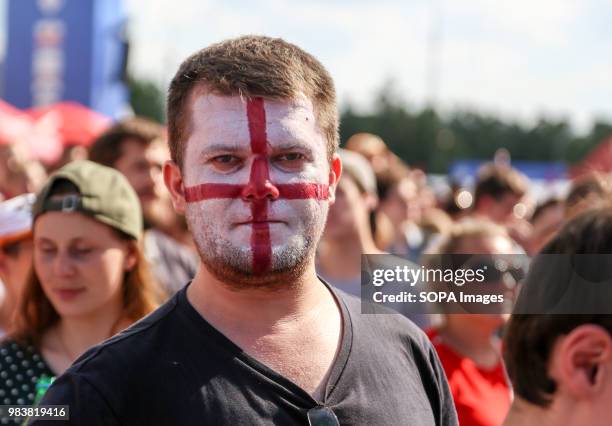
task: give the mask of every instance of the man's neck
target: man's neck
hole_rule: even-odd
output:
[[[266,333],[273,332],[276,328],[294,324],[309,316],[321,306],[321,302],[333,300],[333,296],[321,281],[317,278],[313,264],[308,265],[303,273],[289,285],[279,288],[257,288],[255,284],[252,289],[244,288],[236,291],[236,286],[221,281],[208,271],[205,265],[201,264],[199,270],[187,291],[188,300],[204,318],[217,328],[232,333],[240,333],[246,329],[251,333]]]
[[[446,344],[461,355],[469,357],[479,366],[485,368],[493,368],[499,363],[500,357],[499,339],[494,334],[494,330],[490,329],[474,327],[466,327],[465,323],[461,321],[456,321],[452,314],[447,316],[447,320],[443,327],[439,330],[439,334]]]
[[[313,260],[292,285],[274,289],[237,289],[234,283],[223,283],[210,274],[203,264],[187,291],[187,298],[196,310],[214,327],[247,353],[295,383],[316,399],[320,399],[330,374],[333,362],[339,350],[342,334],[342,323],[340,309],[332,293],[316,276]]]

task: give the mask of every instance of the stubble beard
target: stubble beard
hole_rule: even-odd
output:
[[[325,219],[314,217],[304,226],[304,233],[294,235],[282,245],[272,247],[271,266],[267,271],[255,274],[253,266],[253,254],[252,249],[247,243],[243,246],[237,246],[223,236],[219,228],[207,223],[204,219],[204,215],[196,208],[188,208],[186,212],[187,222],[200,257],[207,270],[217,279],[233,290],[238,291],[255,288],[271,292],[290,289],[298,285],[307,268],[314,257],[317,243],[323,231]]]

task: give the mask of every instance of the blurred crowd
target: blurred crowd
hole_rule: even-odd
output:
[[[70,146],[56,163],[44,165],[20,151],[19,144],[0,144],[0,331],[5,337],[0,360],[4,383],[19,383],[26,375],[34,379],[11,393],[11,386],[0,387],[0,401],[5,404],[30,404],[37,399],[37,390],[50,378],[65,370],[82,352],[138,320],[175,293],[194,276],[199,262],[183,218],[175,214],[163,181],[162,166],[169,158],[163,126],[143,118],[131,118],[111,126],[86,148]],[[407,166],[377,135],[362,133],[352,136],[340,151],[344,169],[317,256],[317,270],[321,277],[340,290],[359,296],[361,292],[361,254],[393,254],[418,263],[425,254],[521,254],[531,256],[566,241],[563,251],[579,250],[580,244],[597,236],[601,242],[588,247],[594,253],[610,253],[612,177],[601,173],[586,174],[573,181],[564,198],[533,199],[529,179],[499,157],[481,168],[473,189],[450,185],[448,194],[437,194],[423,171]],[[512,405],[512,381],[520,397],[539,405],[538,390],[525,385],[525,365],[511,353],[507,356],[508,369],[502,357],[502,338],[509,315],[450,314],[433,317],[417,314],[411,318],[428,333],[446,371],[462,425],[501,425]],[[522,318],[510,325],[511,336],[506,350],[521,350],[520,330]],[[586,232],[571,240],[567,226],[588,229],[589,223],[599,223],[599,236]],[[67,302],[85,289],[95,289],[78,310]],[[88,204],[99,202],[107,209],[104,214],[89,215]],[[29,364],[9,370],[10,360],[27,360]],[[582,319],[558,332],[596,320]]]

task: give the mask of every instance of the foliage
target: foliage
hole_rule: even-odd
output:
[[[134,111],[135,115],[149,118],[159,122],[164,122],[165,118],[165,98],[162,89],[155,83],[149,80],[129,78],[128,84],[130,95],[130,103]]]
[[[505,148],[509,150],[513,159],[518,160],[575,163],[581,160],[587,153],[608,136],[612,135],[612,124],[599,121],[594,124],[589,134],[582,136],[577,136],[572,132],[570,124],[564,120],[541,119],[531,126],[503,120],[493,116],[466,110],[457,110],[442,118],[434,109],[426,108],[419,111],[410,110],[404,101],[394,96],[391,85],[387,83],[379,93],[372,113],[364,114],[358,113],[349,105],[342,111],[340,133],[343,143],[354,133],[367,132],[379,135],[397,155],[409,164],[434,173],[445,173],[452,161],[460,159],[491,159],[498,148]]]

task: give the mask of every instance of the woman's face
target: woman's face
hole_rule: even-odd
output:
[[[86,317],[103,313],[106,309],[117,310],[121,308],[123,294],[122,290],[124,273],[135,266],[136,258],[128,243],[120,238],[110,227],[79,213],[48,212],[38,218],[34,226],[34,267],[45,294],[61,317]]]
[[[497,236],[479,237],[465,238],[459,245],[454,253],[467,254],[492,255],[503,255],[507,256],[515,253],[515,249],[511,240],[504,236],[499,235]],[[454,315],[456,320],[461,320],[466,327],[481,328],[493,333],[509,319],[509,313],[505,312],[494,314],[490,313],[486,314],[462,314]]]

